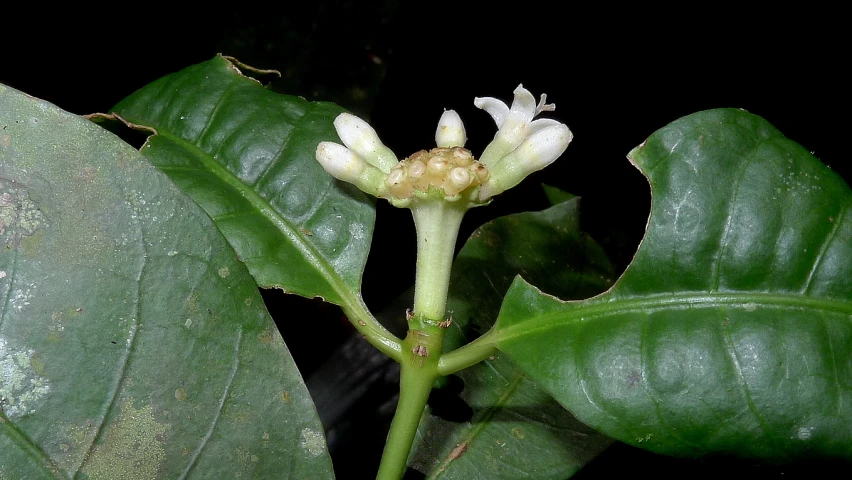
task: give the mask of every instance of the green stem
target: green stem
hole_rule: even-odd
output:
[[[459,228],[466,209],[459,203],[428,199],[411,206],[418,238],[414,304],[414,311],[417,316],[439,322],[444,321],[450,274],[455,246]]]
[[[491,334],[495,329],[491,329],[485,334],[468,344],[451,352],[442,355],[439,361],[438,368],[439,375],[446,376],[473,365],[497,353],[496,342],[491,338]]]
[[[413,315],[409,320],[409,332],[402,344],[401,352],[400,395],[395,415],[390,428],[377,478],[381,480],[399,480],[404,473],[411,448],[433,384],[439,378],[438,366],[442,351],[443,337],[445,328],[447,295],[454,250],[460,224],[466,210],[466,205],[433,198],[427,198],[416,202],[411,207],[418,236],[414,307]]]
[[[404,473],[411,448],[433,384],[438,377],[437,368],[443,340],[443,327],[431,326],[421,330],[411,329],[403,343],[403,354],[405,358],[401,363],[400,394],[396,411],[390,428],[376,480],[399,480]]]

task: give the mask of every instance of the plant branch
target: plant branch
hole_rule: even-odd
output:
[[[422,330],[410,330],[403,344],[403,354],[405,358],[401,363],[400,394],[397,407],[388,436],[376,480],[399,480],[404,473],[411,448],[433,384],[438,377],[437,368],[438,360],[443,340],[443,327],[432,326]]]
[[[451,352],[442,355],[438,364],[438,374],[444,376],[452,374],[458,371],[478,363],[497,353],[497,349],[495,339],[491,338],[491,334],[494,330],[493,328],[485,334],[470,343]]]
[[[383,353],[398,363],[402,361],[402,341],[382,326],[374,316],[369,311],[362,301],[354,301],[342,307],[344,313],[352,324],[365,339]]]
[[[444,332],[449,323],[445,320],[447,295],[453,257],[459,226],[466,210],[466,205],[433,198],[426,198],[411,205],[418,238],[417,266],[413,315],[409,319],[409,332],[402,344],[401,360],[400,397],[387,440],[377,478],[381,480],[397,480],[401,478],[405,470],[412,445],[432,387],[439,377],[438,365],[442,350]]]

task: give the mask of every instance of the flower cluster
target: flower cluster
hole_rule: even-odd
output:
[[[404,201],[416,196],[427,196],[431,192],[436,192],[450,202],[460,200],[462,192],[474,192],[488,177],[487,168],[479,162],[475,161],[470,151],[461,147],[440,147],[427,151],[419,151],[399,163],[389,174],[386,181],[389,187],[392,201],[399,200]]]
[[[337,178],[351,183],[367,193],[391,201],[395,206],[406,207],[416,198],[439,198],[453,202],[465,199],[471,206],[485,203],[494,196],[514,186],[531,173],[546,167],[562,154],[572,139],[571,131],[563,124],[551,119],[534,119],[542,112],[555,110],[554,104],[546,104],[546,96],[542,95],[538,103],[529,91],[519,85],[514,92],[514,101],[510,107],[496,98],[475,98],[474,104],[491,115],[498,127],[494,140],[488,145],[478,162],[465,147],[466,135],[463,123],[454,110],[445,111],[440,120],[435,137],[438,148],[427,151],[420,151],[401,161],[380,141],[374,129],[361,119],[346,113],[339,115],[333,124],[344,146],[331,142],[321,142],[317,148],[316,157],[326,171]]]

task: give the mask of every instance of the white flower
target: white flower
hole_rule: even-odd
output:
[[[479,199],[483,201],[516,185],[528,175],[549,165],[564,152],[573,137],[567,126],[553,119],[535,119],[542,111],[555,111],[555,105],[546,103],[546,95],[542,94],[538,105],[530,92],[519,85],[514,91],[514,99],[511,108],[501,101],[490,97],[475,99],[474,104],[491,115],[498,127],[498,131],[494,139],[486,148],[479,160],[489,169],[489,180],[480,188]]]
[[[437,146],[446,148],[455,147],[463,147],[466,142],[466,132],[462,121],[458,114],[453,110],[446,110],[440,119],[436,133],[435,138]]]
[[[490,175],[487,183],[481,187],[479,195],[480,200],[485,200],[518,184],[528,175],[549,165],[564,152],[573,137],[572,132],[563,124],[558,123],[538,130],[527,138],[522,144],[490,168]]]
[[[534,133],[549,126],[560,125],[557,121],[550,119],[533,119],[542,112],[555,110],[555,104],[546,104],[546,95],[542,93],[540,101],[536,104],[534,96],[520,84],[514,91],[514,99],[511,108],[500,100],[491,97],[475,98],[474,105],[490,114],[499,129],[494,139],[486,148],[480,158],[481,162],[489,167],[507,154],[516,149],[520,144]]]

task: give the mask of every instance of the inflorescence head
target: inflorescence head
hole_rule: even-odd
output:
[[[479,188],[488,178],[488,169],[474,158],[469,150],[457,146],[452,148],[442,147],[434,148],[428,151],[422,150],[403,160],[391,170],[386,180],[391,202],[398,206],[406,206],[412,198],[438,197],[448,201],[458,201],[464,196],[475,196]]]
[[[413,201],[431,199],[453,202],[465,199],[467,208],[488,203],[492,197],[514,186],[531,173],[547,166],[562,154],[572,139],[572,134],[564,124],[552,119],[534,119],[542,112],[555,110],[555,105],[546,103],[545,94],[537,103],[530,92],[519,85],[514,92],[514,100],[511,107],[494,97],[476,98],[474,104],[491,115],[498,127],[494,140],[487,146],[478,162],[465,147],[466,135],[463,123],[454,110],[445,111],[439,122],[435,137],[438,147],[428,151],[422,150],[399,162],[394,154],[379,139],[375,131],[364,121],[348,113],[340,114],[333,124],[345,146],[330,142],[321,142],[317,148],[316,157],[325,170],[337,178],[351,183],[367,193],[388,200],[397,207],[409,207]]]

